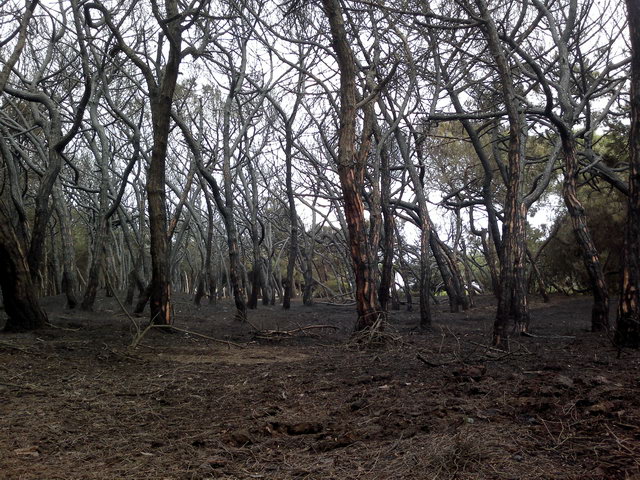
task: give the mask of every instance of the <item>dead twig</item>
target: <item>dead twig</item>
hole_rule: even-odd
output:
[[[523,332],[519,335],[522,336],[531,338],[550,339],[573,339],[577,338],[575,336],[565,335],[538,335],[527,332]]]
[[[625,446],[624,440],[621,440],[612,430],[608,424],[604,423],[605,427],[613,438],[614,438],[619,448],[631,454],[633,461],[640,466],[640,462],[637,458],[637,452],[633,449],[626,445]]]
[[[493,347],[472,341],[468,341],[468,343],[484,348],[488,350],[494,351],[498,353],[504,354],[505,352],[505,350]]]
[[[373,324],[362,330],[353,333],[349,342],[348,345],[357,345],[359,348],[385,345],[391,342],[398,342],[399,338],[392,335],[384,331],[386,323],[386,312],[379,312]]]
[[[440,363],[430,361],[424,357],[419,353],[416,356],[416,358],[424,363],[429,366],[435,368],[453,364],[453,363],[457,363],[459,361],[457,359],[452,361],[444,362],[438,362]]]
[[[256,330],[255,335],[264,338],[271,336],[277,337],[280,336],[294,336],[294,334],[303,332],[314,329],[331,329],[338,330],[339,328],[335,326],[331,325],[309,325],[311,326],[301,327],[290,330]]]
[[[239,348],[246,348],[246,346],[233,342],[219,339],[206,335],[170,325],[166,325],[156,324],[150,323],[140,334],[136,336],[132,342],[129,348],[136,348],[136,347],[140,341],[148,331],[155,328],[171,330],[187,334],[192,335],[212,341],[218,343],[224,344],[228,346],[233,346]]]
[[[46,322],[45,325],[51,328],[67,331],[73,331],[73,332],[82,330],[80,329],[82,328],[71,328],[59,326],[54,324],[50,322]]]
[[[139,335],[140,333],[140,327],[138,323],[131,315],[126,309],[122,302],[120,300],[116,292],[112,287],[110,279],[108,272],[104,272],[106,273],[106,282],[109,288],[113,292],[113,296],[114,296],[118,304],[123,312],[134,326],[136,330],[136,334]]]
[[[318,304],[333,306],[352,306],[356,305],[356,302],[340,303],[328,302],[324,302],[316,301],[313,303]]]
[[[12,349],[25,353],[31,353],[32,351],[33,350],[28,347],[23,347],[11,344],[11,343],[4,342],[0,342],[0,347]]]

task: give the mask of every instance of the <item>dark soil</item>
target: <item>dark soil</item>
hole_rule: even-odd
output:
[[[444,304],[437,307],[435,325],[430,332],[417,331],[417,313],[393,312],[384,339],[387,345],[365,348],[350,339],[354,307],[319,305],[308,309],[296,303],[290,311],[263,306],[249,314],[250,324],[235,322],[230,304],[195,308],[185,296],[175,303],[176,327],[230,343],[225,343],[184,332],[165,333],[150,329],[133,349],[135,329],[113,299],[102,299],[96,313],[63,311],[63,299],[55,297],[44,303],[53,326],[34,333],[0,335],[0,479],[12,479],[505,479],[640,479],[640,355],[634,351],[616,352],[606,335],[589,333],[590,299],[555,297],[549,304],[532,304],[532,331],[538,336],[514,338],[508,354],[488,348],[494,310],[488,298],[479,299],[480,306],[466,313],[449,314]]]

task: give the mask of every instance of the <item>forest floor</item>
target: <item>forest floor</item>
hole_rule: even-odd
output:
[[[0,479],[146,479],[640,479],[640,353],[633,351],[616,352],[607,336],[589,333],[590,301],[585,297],[554,297],[549,304],[532,303],[532,337],[513,337],[508,354],[489,348],[494,310],[490,298],[478,299],[479,306],[465,313],[451,314],[444,303],[434,308],[435,326],[426,333],[416,329],[418,313],[391,312],[386,345],[364,349],[350,339],[355,307],[318,304],[311,309],[295,303],[290,311],[268,306],[248,313],[251,324],[235,322],[231,304],[195,307],[185,295],[175,299],[175,327],[221,340],[217,341],[190,333],[150,330],[131,348],[136,330],[113,299],[101,299],[95,313],[65,311],[61,296],[44,301],[52,326],[35,333],[0,334]]]

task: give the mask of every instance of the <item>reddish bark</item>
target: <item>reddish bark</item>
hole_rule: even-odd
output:
[[[357,331],[369,328],[377,321],[380,311],[377,301],[368,251],[369,247],[364,214],[364,206],[361,193],[364,180],[364,174],[372,130],[371,118],[365,113],[365,122],[360,149],[356,151],[356,63],[347,36],[339,0],[323,0],[324,9],[331,28],[332,42],[340,72],[340,125],[338,135],[338,172],[344,198],[344,211],[348,226],[349,240],[349,249],[355,276],[355,293],[358,316],[354,329]]]
[[[575,143],[570,133],[561,129],[562,144],[565,167],[563,190],[563,197],[569,213],[574,232],[582,253],[583,259],[589,278],[594,298],[592,312],[591,327],[592,331],[602,331],[608,327],[609,299],[606,283],[599,257],[598,252],[586,222],[585,211],[577,196],[576,180],[578,173],[578,164],[576,156]]]

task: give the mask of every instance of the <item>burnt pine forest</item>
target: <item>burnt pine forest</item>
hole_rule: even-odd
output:
[[[639,478],[640,472],[640,157],[640,2],[636,0],[396,0],[161,0],[8,0],[0,8],[0,289],[0,394],[1,402],[0,467],[11,478]],[[77,435],[91,425],[98,433],[81,449]],[[214,427],[198,426],[198,409],[210,413]],[[72,393],[87,404],[73,417]],[[219,398],[212,385],[232,389]],[[131,428],[135,440],[117,436]],[[74,475],[73,465],[92,466]]]

